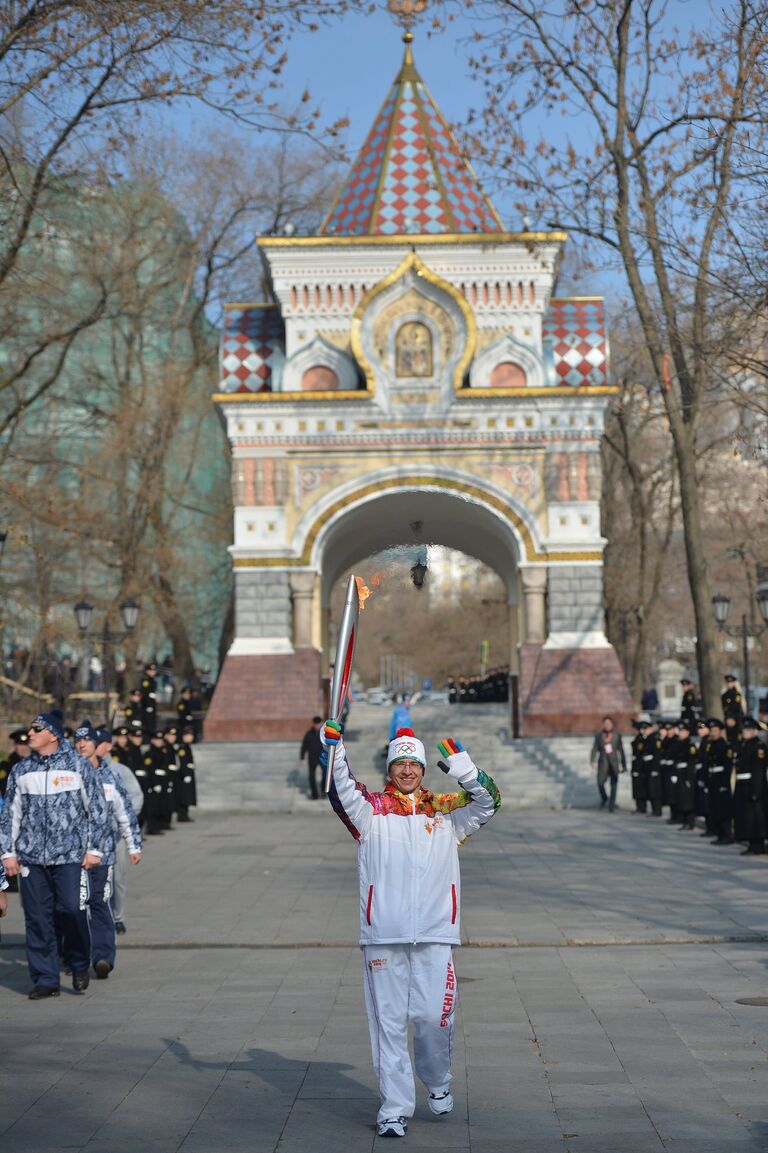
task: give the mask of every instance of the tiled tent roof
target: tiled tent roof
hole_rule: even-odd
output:
[[[608,385],[608,347],[605,329],[604,304],[602,298],[553,298],[542,325],[542,341],[551,348],[554,371],[554,385],[603,386]]]
[[[502,224],[415,67],[407,43],[404,61],[368,136],[320,232],[336,236],[488,233],[503,230]]]
[[[285,328],[279,309],[274,304],[258,305],[231,305],[226,307],[220,349],[220,378],[219,391],[227,393],[269,391],[277,389],[285,357]]]

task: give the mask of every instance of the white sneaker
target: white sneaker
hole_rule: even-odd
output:
[[[395,1138],[404,1137],[407,1130],[407,1120],[403,1117],[397,1117],[384,1120],[378,1123],[377,1130],[379,1136]]]
[[[452,1111],[454,1103],[452,1095],[449,1090],[439,1094],[430,1093],[427,1099],[427,1103],[430,1110],[434,1115],[440,1116],[448,1114]]]

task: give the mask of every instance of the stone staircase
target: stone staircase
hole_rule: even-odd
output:
[[[598,795],[589,762],[591,737],[534,737],[511,741],[508,726],[508,712],[505,705],[471,705],[415,704],[413,712],[413,728],[426,747],[429,764],[427,784],[437,790],[441,787],[441,776],[435,766],[437,740],[452,734],[468,748],[477,764],[496,779],[506,807],[594,807]],[[203,810],[225,812],[264,812],[327,811],[327,806],[306,798],[306,768],[298,762],[299,742],[207,742],[195,748],[199,806]],[[387,739],[391,709],[355,703],[344,737],[355,776],[373,790],[383,787],[384,758],[381,754]],[[623,789],[628,796],[628,774],[620,784],[620,802]]]

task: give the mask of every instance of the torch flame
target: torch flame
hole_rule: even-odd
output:
[[[365,607],[365,602],[372,594],[372,590],[367,587],[361,577],[355,575],[355,579],[359,601],[359,606],[361,610]]]

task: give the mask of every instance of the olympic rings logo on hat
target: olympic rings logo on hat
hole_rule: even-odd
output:
[[[417,751],[416,745],[410,741],[401,741],[397,743],[398,751],[406,753],[413,753]]]

